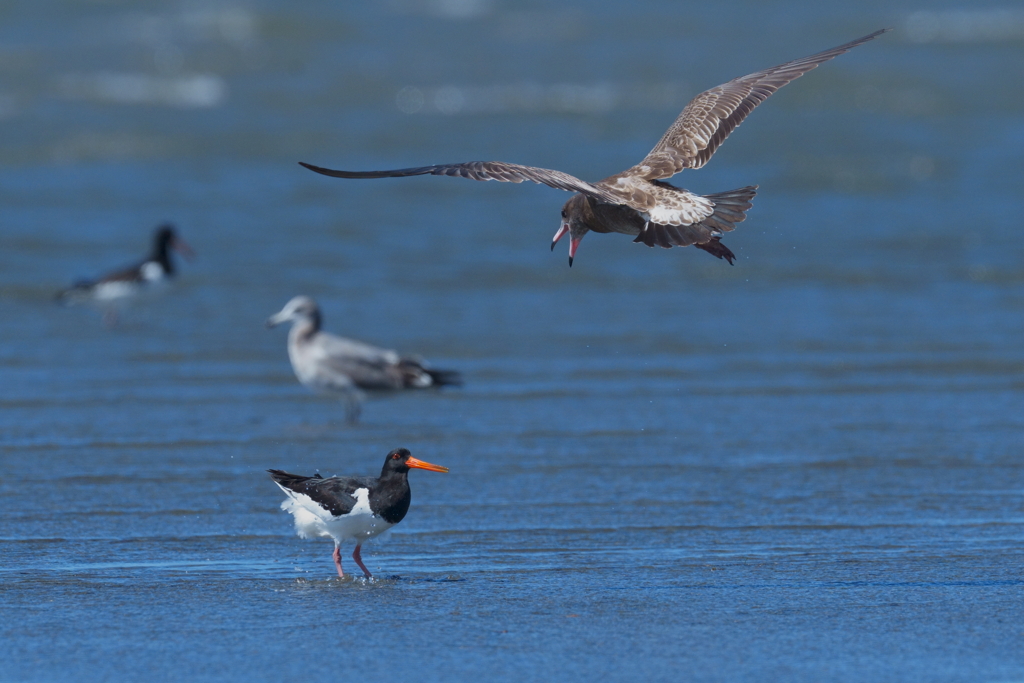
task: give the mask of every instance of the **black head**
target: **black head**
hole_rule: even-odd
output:
[[[392,450],[387,456],[382,471],[382,478],[392,474],[406,474],[409,470],[413,468],[445,473],[449,471],[446,467],[436,465],[419,460],[413,457],[408,449],[402,448]]]
[[[173,272],[173,266],[169,259],[169,250],[174,249],[186,257],[190,258],[195,255],[191,248],[177,234],[173,224],[165,223],[158,227],[154,234],[152,260],[158,261],[163,264],[168,272]]]
[[[157,228],[154,235],[154,242],[159,247],[167,248],[176,239],[176,231],[173,225],[169,223],[164,223]]]

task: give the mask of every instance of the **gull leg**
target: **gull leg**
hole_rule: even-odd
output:
[[[344,578],[344,573],[342,568],[340,550],[340,546],[336,543],[333,554],[333,557],[339,578]]]
[[[345,392],[345,403],[346,421],[349,425],[358,423],[361,412],[361,398],[357,390],[351,390]]]
[[[362,570],[367,578],[372,578],[372,575],[369,571],[365,566],[361,558],[361,545],[357,544],[355,548],[352,556],[357,564]]]

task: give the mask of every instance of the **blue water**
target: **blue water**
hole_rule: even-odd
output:
[[[495,0],[393,0],[376,4],[9,2],[0,12],[0,681],[233,680],[1024,681],[1024,239],[1024,15],[1012,6],[762,3],[512,3]],[[760,184],[750,217],[723,241],[739,256],[734,267],[693,249],[652,250],[617,235],[588,235],[569,270],[564,245],[548,253],[564,194],[548,188],[434,178],[356,182],[317,177],[295,162],[364,170],[490,158],[560,169],[594,181],[635,164],[696,92],[743,74],[826,48],[889,25],[894,31],[812,72],[765,102],[701,170],[673,181],[700,193]],[[363,549],[376,581],[336,581],[328,542],[299,540],[264,469],[370,475],[398,445],[452,473],[412,473],[413,508],[388,539]],[[290,373],[282,330],[264,331],[263,320],[297,293],[319,300],[328,330],[409,352],[466,375],[464,389],[370,399],[358,426],[346,426],[341,402],[306,393]],[[170,219],[198,254],[170,290],[123,311],[110,327],[94,309],[55,307],[56,290],[144,255],[152,228]]]

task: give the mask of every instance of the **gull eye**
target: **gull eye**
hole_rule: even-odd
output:
[[[561,216],[563,219],[567,217],[566,211],[563,209],[561,212]]]

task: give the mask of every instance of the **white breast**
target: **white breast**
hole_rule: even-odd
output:
[[[162,280],[166,277],[166,273],[163,267],[159,262],[153,261],[147,261],[140,268],[140,272],[142,279],[148,282],[153,282]]]
[[[110,281],[96,284],[92,290],[92,295],[95,300],[100,301],[110,301],[132,296],[137,293],[139,288],[138,283],[127,281]]]

